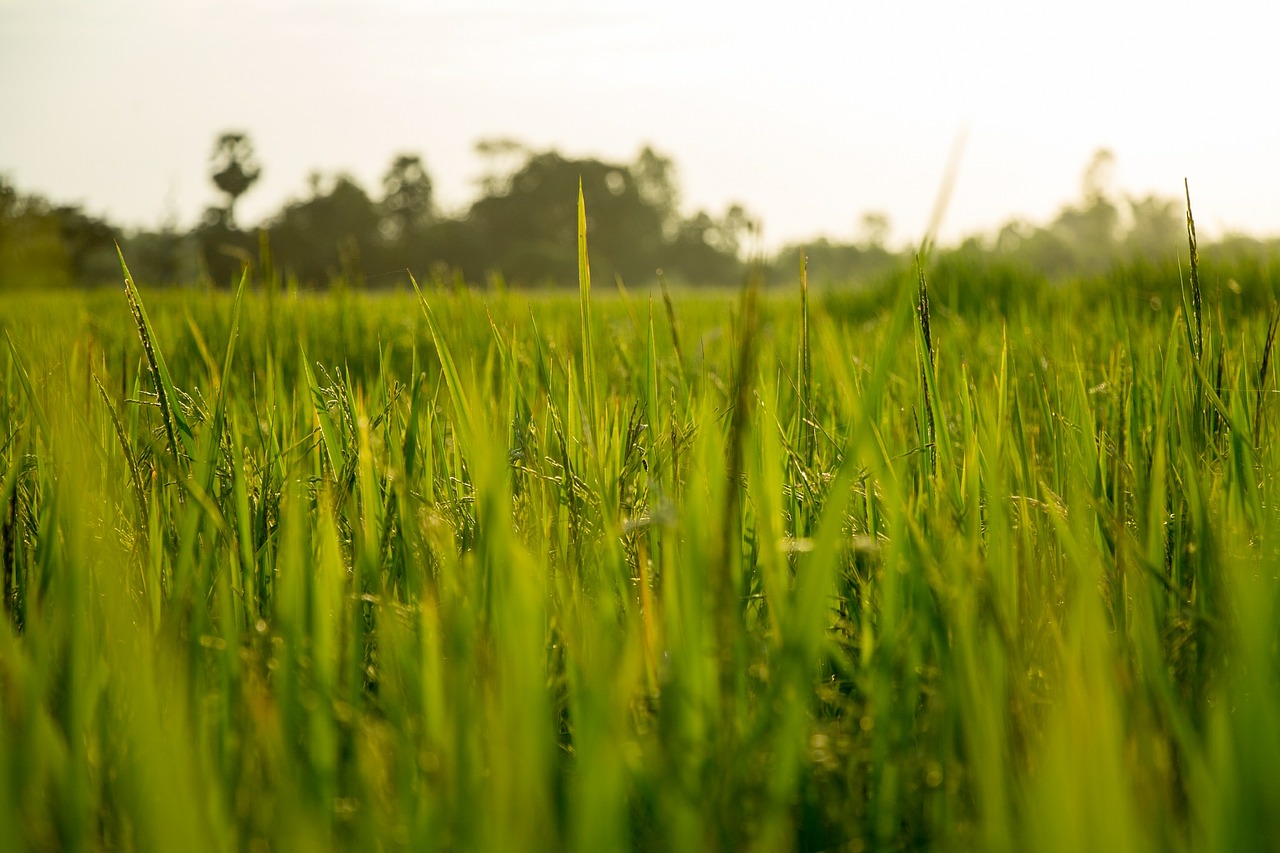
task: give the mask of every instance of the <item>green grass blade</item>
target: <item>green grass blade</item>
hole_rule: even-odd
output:
[[[185,460],[194,456],[194,439],[191,428],[179,404],[178,395],[139,293],[118,245],[117,251],[124,276],[126,294],[135,322],[138,335],[143,347],[156,389],[157,400],[161,411],[170,451],[180,468],[185,465]]]

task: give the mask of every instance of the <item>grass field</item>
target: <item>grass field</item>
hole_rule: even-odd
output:
[[[125,290],[0,301],[0,517],[3,523],[4,618],[0,618],[0,839],[34,850],[663,850],[1280,850],[1280,453],[1272,320],[1186,278],[1163,302],[1123,289],[1094,300],[1055,290],[1014,311],[958,311],[930,288],[928,263],[866,311],[806,290],[705,294],[591,293],[585,276],[575,296],[424,293],[307,296],[249,287],[243,295]]]

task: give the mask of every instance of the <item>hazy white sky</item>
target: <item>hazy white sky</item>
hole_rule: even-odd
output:
[[[942,236],[947,239],[993,227],[1014,214],[1042,220],[1078,191],[1081,173],[1094,149],[1107,145],[1117,154],[1116,183],[1127,192],[1176,194],[1189,176],[1201,228],[1280,232],[1280,63],[1275,52],[1280,20],[1273,3],[978,0],[947,2],[616,0],[0,0],[0,169],[22,188],[84,205],[125,223],[155,225],[169,212],[186,226],[218,198],[206,175],[213,139],[223,129],[246,129],[256,142],[265,175],[239,206],[241,221],[255,221],[304,191],[311,170],[351,172],[376,196],[381,173],[400,150],[423,154],[445,210],[461,209],[472,199],[482,165],[471,149],[478,138],[503,135],[570,154],[629,160],[645,142],[677,160],[686,211],[740,201],[764,220],[767,244],[815,236],[852,237],[864,210],[887,211],[897,240],[917,239],[924,228],[954,139],[967,126],[968,143]]]

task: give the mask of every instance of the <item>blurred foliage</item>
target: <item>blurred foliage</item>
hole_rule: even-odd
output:
[[[0,290],[27,289],[59,289],[82,283],[97,283],[110,279],[118,279],[119,268],[114,246],[119,232],[105,221],[87,214],[76,206],[54,205],[41,197],[21,193],[4,178],[0,176]]]
[[[1182,199],[1152,195],[1119,195],[1111,186],[1112,153],[1104,149],[1097,152],[1083,174],[1080,198],[1064,206],[1049,224],[1039,226],[1024,220],[1012,220],[990,235],[977,235],[935,252],[928,262],[928,277],[942,309],[972,315],[994,312],[1008,315],[1039,306],[1046,291],[1071,283],[1093,299],[1116,296],[1160,306],[1180,303],[1187,266],[1186,210]],[[774,281],[795,283],[801,254],[807,255],[810,280],[819,285],[850,285],[828,293],[828,305],[839,313],[861,317],[883,309],[895,285],[905,276],[915,276],[913,247],[889,250],[872,235],[888,230],[881,214],[864,216],[862,239],[845,244],[826,240],[784,247],[774,266]],[[1231,234],[1199,248],[1201,278],[1209,288],[1221,290],[1221,297],[1252,309],[1271,304],[1280,267],[1280,239]]]
[[[315,174],[311,182],[312,193],[309,199],[289,203],[265,229],[274,255],[292,274],[308,282],[325,283],[339,279],[359,284],[364,278],[364,257],[379,243],[379,225],[382,220],[377,206],[353,178],[342,174],[328,181]]]
[[[764,260],[769,283],[790,286],[798,280],[801,256],[807,258],[809,279],[834,305],[874,311],[885,299],[873,292],[914,274],[914,247],[891,244],[890,218],[877,211],[864,212],[849,238],[829,237],[788,245],[765,259],[759,243],[760,221],[737,203],[717,215],[702,209],[683,215],[677,169],[670,158],[646,145],[630,163],[573,157],[500,138],[480,140],[475,151],[485,164],[474,203],[455,212],[438,209],[428,165],[419,153],[395,153],[381,179],[380,196],[371,195],[352,175],[312,173],[306,191],[252,228],[241,228],[232,211],[263,172],[248,134],[228,131],[217,138],[208,176],[224,201],[207,209],[201,222],[186,233],[170,226],[126,232],[73,206],[59,206],[0,181],[0,288],[42,290],[116,282],[115,240],[121,242],[141,282],[156,285],[197,283],[228,287],[248,264],[255,280],[275,286],[381,288],[405,285],[408,276],[448,286],[571,287],[576,284],[575,203],[579,180],[588,205],[592,269],[598,281],[645,287],[660,277],[684,286],[734,286],[743,282],[749,262]],[[1186,266],[1185,207],[1181,198],[1117,193],[1112,183],[1114,156],[1102,148],[1083,171],[1079,196],[1043,225],[1017,219],[932,253],[928,273],[944,310],[1007,313],[1036,305],[1043,291],[1071,281],[1091,292],[1125,286],[1134,300],[1180,300],[1178,268]],[[1271,299],[1280,240],[1231,235],[1201,248],[1206,283],[1247,306]]]

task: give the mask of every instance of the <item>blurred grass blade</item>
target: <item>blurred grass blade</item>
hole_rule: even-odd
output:
[[[6,328],[5,334],[19,382],[31,408],[32,415],[40,431],[42,438],[46,443],[50,441],[52,434],[43,408],[36,396],[29,375],[15,344]]]

